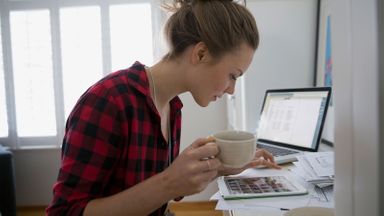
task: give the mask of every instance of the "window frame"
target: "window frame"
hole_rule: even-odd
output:
[[[8,0],[0,0],[0,21],[2,38],[4,76],[8,129],[8,137],[0,137],[0,143],[13,149],[48,148],[59,148],[64,134],[65,126],[64,97],[62,78],[62,66],[60,28],[60,8],[72,7],[95,6],[100,7],[101,27],[101,37],[102,65],[103,77],[111,72],[111,51],[109,13],[109,6],[123,4],[150,3],[151,7],[152,38],[154,62],[161,57],[164,46],[164,42],[160,40],[156,39],[156,35],[160,35],[166,16],[164,12],[160,10],[161,0],[111,0],[107,1],[103,0],[18,0],[14,1]],[[43,9],[49,10],[51,34],[51,46],[52,51],[54,95],[56,122],[56,136],[18,137],[17,132],[15,96],[11,40],[10,11],[17,11],[40,10]]]

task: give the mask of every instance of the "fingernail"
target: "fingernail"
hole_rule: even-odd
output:
[[[207,139],[211,141],[215,141],[215,138],[214,137],[210,135],[210,136],[207,137]]]

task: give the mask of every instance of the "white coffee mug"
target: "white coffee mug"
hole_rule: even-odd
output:
[[[240,168],[250,162],[254,157],[255,152],[256,148],[256,138],[254,134],[249,132],[243,131],[229,130],[227,131],[223,131],[213,134],[215,141],[219,148],[219,152],[218,157],[220,159],[224,166],[232,168]]]

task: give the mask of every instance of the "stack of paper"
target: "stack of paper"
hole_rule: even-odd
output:
[[[291,172],[292,171],[301,177],[308,182],[313,184],[321,188],[327,187],[328,186],[333,185],[334,179],[334,152],[317,152],[315,153],[307,153],[301,156],[297,157],[298,161],[294,163],[295,167],[291,168]]]
[[[272,176],[288,176],[295,179],[307,189],[309,193],[305,195],[272,197],[268,197],[248,199],[225,200],[219,191],[210,198],[218,201],[216,208],[218,210],[229,210],[244,211],[249,210],[256,216],[267,216],[265,215],[271,216],[282,215],[285,210],[306,206],[314,206],[332,208],[334,207],[333,198],[325,197],[328,196],[322,189],[320,192],[316,190],[314,185],[305,181],[290,170],[291,167],[295,167],[294,165],[290,165],[289,169],[283,169],[279,170],[271,169],[248,169],[236,176],[243,177]]]

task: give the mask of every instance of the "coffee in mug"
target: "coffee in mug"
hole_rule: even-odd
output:
[[[256,149],[256,140],[255,135],[249,132],[243,131],[230,130],[226,131],[223,131],[213,134],[215,141],[219,148],[219,152],[218,157],[220,159],[224,166],[232,168],[241,168],[252,160],[254,156]]]

